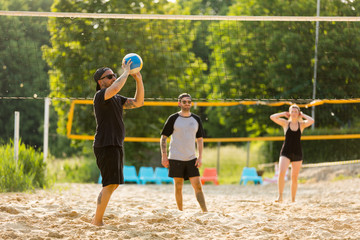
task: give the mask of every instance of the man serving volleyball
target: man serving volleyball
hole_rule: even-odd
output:
[[[144,89],[142,77],[139,71],[135,73],[130,74],[132,61],[130,60],[122,63],[123,73],[118,79],[111,68],[105,67],[97,69],[93,77],[97,85],[93,103],[96,122],[96,128],[95,139],[93,144],[93,148],[97,163],[102,176],[102,183],[103,187],[97,199],[97,206],[95,215],[91,223],[98,226],[104,225],[103,218],[104,213],[111,196],[114,191],[119,185],[124,183],[123,170],[123,144],[125,136],[125,129],[123,119],[123,109],[129,109],[141,107],[144,103]],[[126,82],[129,74],[135,79],[136,83],[136,90],[134,98],[128,98],[118,94]]]

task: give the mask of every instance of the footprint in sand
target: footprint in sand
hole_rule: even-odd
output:
[[[19,211],[16,209],[12,207],[0,206],[0,211],[5,212],[12,214],[19,214]]]

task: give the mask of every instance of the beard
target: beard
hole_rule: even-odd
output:
[[[191,106],[187,107],[183,107],[182,105],[181,110],[184,112],[189,112],[191,108]]]

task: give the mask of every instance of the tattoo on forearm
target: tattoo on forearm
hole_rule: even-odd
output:
[[[101,203],[102,196],[102,192],[100,192],[100,193],[97,200],[97,204],[100,205]]]
[[[162,138],[161,143],[161,151],[162,153],[166,153],[167,151],[166,147],[167,147],[166,139],[167,140],[166,138]]]
[[[128,109],[136,108],[135,102],[134,99],[127,99],[127,100],[124,105],[125,108]]]

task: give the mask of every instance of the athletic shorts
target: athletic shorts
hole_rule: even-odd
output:
[[[200,176],[199,170],[195,165],[197,158],[187,161],[175,160],[169,159],[169,177],[175,178],[173,177],[180,178],[184,178],[184,180],[188,180],[191,177],[195,177]]]
[[[99,147],[101,148],[94,147],[94,153],[96,157],[97,166],[100,170],[102,178],[102,183],[103,187],[112,184],[124,184],[123,167],[123,151],[122,147],[116,146],[107,146],[105,147]]]
[[[282,153],[280,156],[280,157],[282,156],[287,158],[291,161],[289,162],[302,161],[303,159],[302,155],[297,155],[293,153],[291,154]]]

